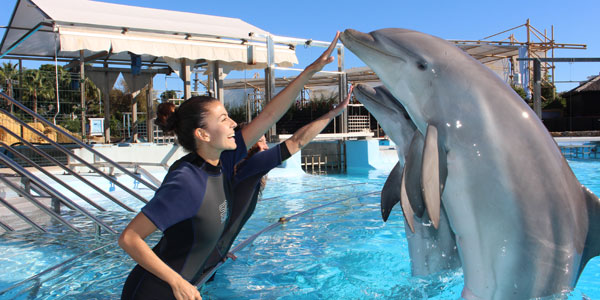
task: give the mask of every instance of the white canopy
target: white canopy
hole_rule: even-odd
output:
[[[141,55],[144,63],[166,63],[164,57],[175,59],[186,58],[193,61],[221,61],[225,67],[236,69],[266,67],[267,52],[264,40],[253,40],[254,35],[263,37],[270,34],[239,19],[138,7],[84,0],[18,0],[7,30],[0,46],[0,54],[5,53],[14,47],[10,52],[10,56],[23,56],[54,57],[56,49],[59,58],[80,58],[79,50],[84,50],[85,57],[106,51],[108,56],[100,57],[104,60],[130,62],[130,53]],[[275,49],[274,61],[278,66],[289,67],[298,62],[294,51],[290,47],[278,45]]]

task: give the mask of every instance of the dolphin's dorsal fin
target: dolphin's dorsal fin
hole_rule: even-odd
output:
[[[402,180],[403,170],[403,166],[398,162],[394,167],[390,173],[385,183],[381,193],[381,212],[383,221],[386,222],[390,214],[393,207],[399,202],[400,198],[400,184]]]
[[[423,191],[423,197],[427,211],[434,227],[437,229],[439,224],[441,197],[447,175],[446,152],[440,149],[438,141],[438,131],[436,127],[432,125],[428,125],[425,139],[425,143],[423,151],[423,156],[421,178],[421,183]]]
[[[589,260],[599,255],[600,255],[600,199],[588,189],[584,186],[582,186],[587,208],[588,216],[588,230],[581,262],[580,273]]]
[[[421,177],[423,156],[423,151],[425,139],[421,133],[416,129],[406,155],[405,170],[403,178],[408,203],[409,202],[413,212],[418,218],[422,217],[425,211],[425,203],[423,200],[421,185]]]
[[[409,201],[406,190],[406,183],[405,178],[407,178],[406,173],[406,168],[403,169],[401,184],[400,187],[400,196],[401,206],[404,216],[405,219],[410,228],[411,232],[415,233],[414,224],[414,212]]]

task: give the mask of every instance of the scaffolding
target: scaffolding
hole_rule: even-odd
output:
[[[518,80],[512,77],[516,73],[515,69],[518,63],[524,63],[530,79],[534,78],[533,60],[517,62],[518,57],[524,55],[528,58],[541,58],[546,59],[550,58],[554,59],[556,49],[568,49],[583,50],[587,49],[587,45],[583,44],[578,44],[556,43],[554,36],[554,26],[552,25],[550,29],[550,33],[545,29],[542,31],[531,25],[530,19],[527,19],[526,23],[500,32],[486,37],[480,40],[471,41],[467,40],[455,40],[451,41],[475,58],[485,64],[500,60],[508,59],[510,66],[510,83],[515,84]],[[542,85],[545,83],[555,85],[555,68],[554,61],[548,60],[541,63]],[[522,41],[517,39],[515,32],[524,28],[526,40]],[[529,79],[526,86],[529,94],[533,94],[534,88],[534,81]],[[507,38],[496,41],[490,40],[504,34],[509,34]],[[483,45],[492,46],[489,51],[480,52]],[[525,50],[525,53],[518,53],[521,48]]]

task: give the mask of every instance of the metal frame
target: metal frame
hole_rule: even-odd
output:
[[[27,178],[37,185],[54,198],[71,207],[89,219],[100,228],[103,228],[109,232],[114,234],[118,233],[108,225],[90,213],[85,209],[77,204],[31,173],[4,154],[0,152],[0,160],[6,165],[22,176]],[[42,204],[38,202],[35,198],[25,191],[16,186],[16,185],[5,178],[0,176],[0,180],[4,182],[5,184],[16,192],[22,195],[45,212],[74,231],[79,232],[81,231],[74,227],[52,210],[49,209]]]
[[[97,156],[125,174],[139,181],[152,190],[156,191],[157,187],[145,180],[137,176],[123,167],[111,160],[107,157],[68,133],[59,127],[55,125],[11,97],[0,91],[0,97],[10,102],[42,123],[52,128],[61,134],[72,140],[73,142]],[[34,132],[54,146],[83,163],[88,167],[111,180],[108,175],[105,174],[69,151],[65,148],[50,139],[43,134],[34,129],[16,117],[1,108],[0,111],[27,128],[28,129]],[[147,202],[144,198],[122,185],[115,183],[128,192],[143,201]]]
[[[534,77],[533,90],[534,106],[534,110],[536,114],[541,121],[542,117],[541,96],[542,68],[542,62],[581,62],[600,62],[600,58],[553,58],[518,58],[517,61],[533,61],[534,68],[533,69]]]
[[[12,136],[16,138],[24,145],[39,155],[40,155],[47,159],[55,165],[62,168],[66,172],[71,175],[83,182],[113,202],[129,211],[135,211],[130,208],[108,193],[85,178],[69,168],[65,166],[57,160],[48,154],[42,151],[27,141],[5,127],[0,124],[0,128]]]
[[[44,229],[17,209],[9,203],[4,199],[0,197],[0,203],[1,203],[6,207],[13,213],[30,225],[37,231],[40,232],[46,232],[46,230]],[[2,225],[1,225],[5,230],[10,231],[14,231],[14,229],[6,224],[2,223]],[[0,178],[0,182],[1,181],[7,180],[4,178]]]

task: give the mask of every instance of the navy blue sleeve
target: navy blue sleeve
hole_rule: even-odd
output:
[[[257,174],[265,174],[282,163],[281,150],[282,144],[278,144],[278,145],[274,147],[264,151],[259,152],[254,155],[241,163],[238,167],[237,171],[234,178],[235,182],[239,182],[244,179]]]
[[[234,166],[241,160],[246,157],[247,153],[247,149],[240,129],[235,134],[235,141],[237,146],[236,149],[232,150],[223,151],[220,157],[220,159],[224,173],[229,177],[227,178],[231,178],[234,170]]]
[[[164,232],[169,227],[194,216],[202,203],[206,189],[206,175],[198,171],[187,162],[183,162],[179,168],[170,172],[169,173],[160,187],[156,192],[154,196],[142,209],[142,213],[152,221],[157,228]]]

